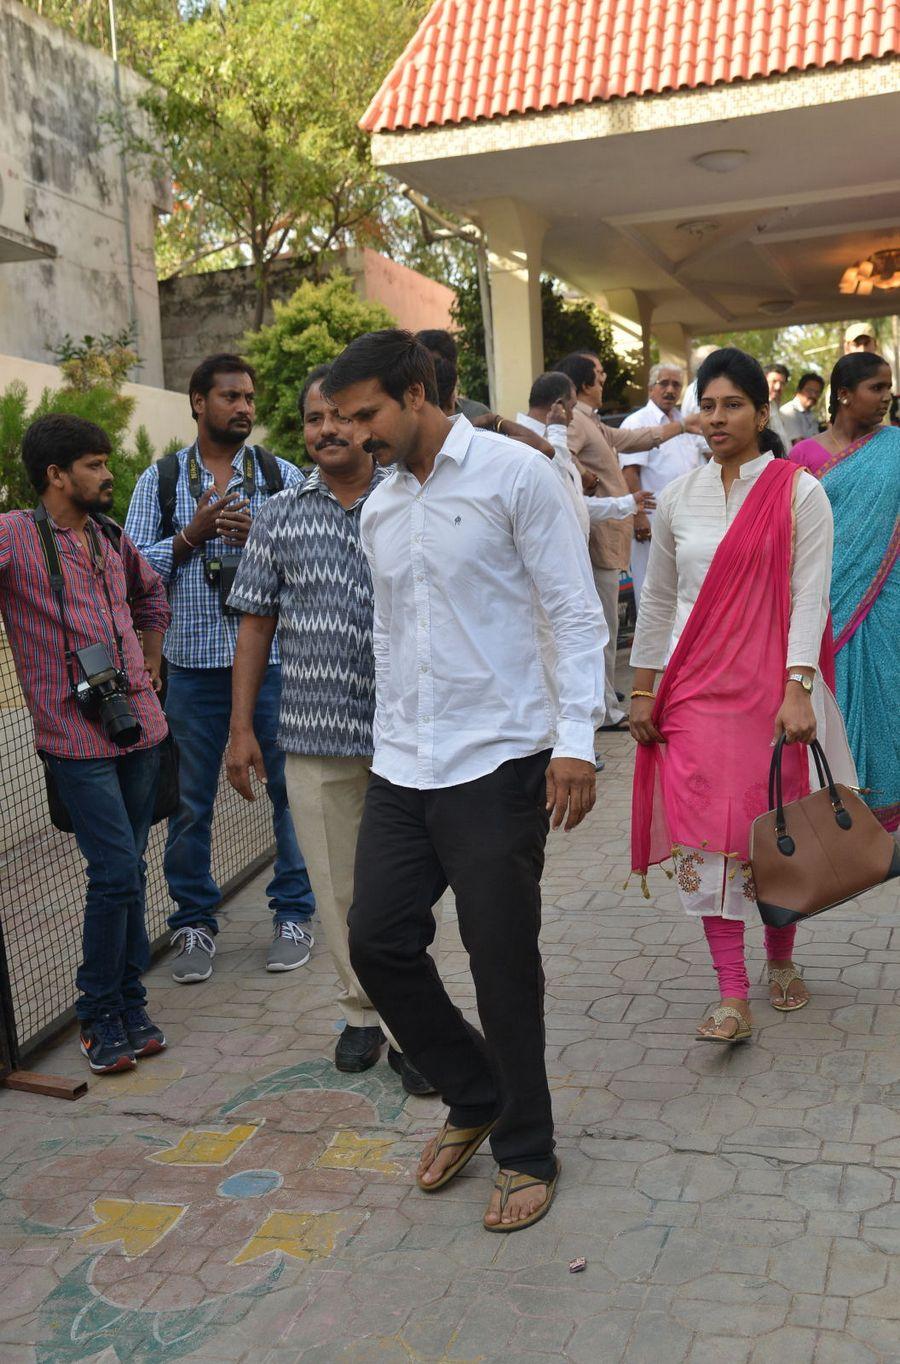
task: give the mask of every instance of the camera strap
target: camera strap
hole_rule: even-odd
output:
[[[78,681],[68,628],[65,607],[65,582],[57,542],[44,503],[39,503],[32,513],[38,533],[50,582],[51,591],[55,599],[63,635],[66,667],[72,689],[76,690]],[[89,520],[85,529],[95,566],[99,569],[118,657],[118,666],[127,677],[123,642],[116,626],[113,606],[106,579],[104,553],[94,524]]]
[[[188,468],[189,488],[191,495],[198,502],[203,493],[202,476],[202,466],[200,461],[198,447],[196,443],[191,447],[188,456]],[[243,448],[243,495],[249,501],[257,491],[256,470],[253,447],[246,444]]]

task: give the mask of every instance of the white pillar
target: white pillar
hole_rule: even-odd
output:
[[[524,205],[510,197],[479,201],[475,208],[487,239],[494,350],[494,387],[491,404],[501,415],[512,416],[526,405],[531,383],[544,367],[540,287],[541,249],[546,227],[545,222]]]
[[[690,378],[690,363],[691,337],[682,324],[675,322],[670,323],[655,323],[652,328],[653,335],[657,341],[661,362],[678,366],[686,372],[688,382]]]

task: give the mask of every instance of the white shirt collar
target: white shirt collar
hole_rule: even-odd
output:
[[[547,428],[547,423],[541,422],[525,413],[519,412],[516,416],[516,422],[539,435],[543,436]]]
[[[740,468],[738,477],[742,479],[752,479],[758,475],[775,456],[770,452],[764,452],[756,458],[745,463]],[[705,472],[711,477],[721,481],[721,472],[722,466],[712,457],[705,467]]]

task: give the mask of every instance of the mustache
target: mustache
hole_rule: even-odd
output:
[[[315,445],[315,451],[319,452],[329,448],[348,448],[350,444],[349,441],[338,436],[321,438]]]
[[[384,450],[389,448],[388,444],[371,437],[364,442],[361,447],[366,453],[374,456],[380,450]]]
[[[111,480],[100,486],[99,491],[101,493],[105,492],[112,491],[114,485]]]

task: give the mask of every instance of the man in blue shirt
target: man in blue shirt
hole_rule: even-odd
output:
[[[190,379],[189,399],[197,427],[197,441],[189,447],[147,469],[137,483],[126,522],[127,532],[167,584],[173,619],[163,646],[168,666],[166,714],[180,750],[181,805],[170,824],[164,863],[169,892],[179,907],[168,920],[178,952],[172,974],[177,983],[193,983],[210,978],[221,894],[210,872],[210,835],[212,815],[231,716],[231,671],[240,616],[227,607],[228,594],[254,517],[264,508],[272,484],[288,489],[304,481],[298,468],[247,444],[254,420],[254,371],[239,355],[219,354],[204,359]],[[308,925],[316,906],[288,807],[282,754],[276,743],[282,674],[277,643],[274,639],[254,715],[254,726],[264,757],[276,844],[275,872],[267,890],[276,930],[266,958],[268,971],[292,970],[308,961],[313,941]]]

